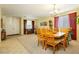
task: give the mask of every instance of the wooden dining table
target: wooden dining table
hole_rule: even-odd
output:
[[[62,40],[62,43],[66,49],[67,45],[67,39],[65,39],[65,35],[68,33],[60,32],[56,32],[58,33],[54,34],[54,38],[57,40]]]
[[[63,37],[66,33],[62,32],[58,32],[54,33],[49,32],[45,34],[48,36],[54,37],[53,36],[55,37],[53,38],[59,38]]]
[[[41,32],[41,34],[40,34],[42,37],[41,37],[42,39],[40,40],[40,42],[42,42],[42,47],[43,47],[43,49],[45,49],[46,50],[47,49],[47,46],[51,45],[50,46],[54,46],[55,43],[56,46],[62,45],[64,49],[64,51],[67,46],[67,42],[66,39],[64,39],[68,31],[64,32],[64,31],[58,31],[58,32],[56,31],[54,32],[54,31],[46,31],[45,32],[43,31],[43,32]],[[56,42],[54,43],[54,42]],[[39,41],[39,40],[38,41]],[[57,44],[57,45],[56,45]]]
[[[47,38],[47,40],[45,46],[45,51],[47,49],[47,45],[48,47],[49,45],[53,47],[54,51],[52,52],[55,53],[55,50],[58,45],[62,42],[62,38],[65,37],[65,33],[63,32],[58,32],[54,33],[48,32],[47,34],[46,32]],[[65,47],[65,44],[67,43],[63,43],[63,47]],[[57,39],[56,40],[56,38],[57,38]]]
[[[62,32],[58,32],[54,34],[54,36],[55,38],[59,38],[63,37],[66,33]]]

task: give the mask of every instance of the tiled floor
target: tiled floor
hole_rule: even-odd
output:
[[[39,46],[37,46],[37,36],[33,34],[34,35],[26,35],[18,37],[17,38],[23,45],[26,49],[28,49],[31,53],[35,53],[40,54],[38,53],[43,54],[52,54],[53,52],[52,48],[48,48],[45,52],[44,48],[43,50],[41,45]],[[69,43],[71,44],[66,48],[66,51],[63,50],[63,48],[61,48],[55,53],[60,54],[69,54],[73,53],[71,54],[78,53],[79,53],[79,41],[77,40],[73,40]]]
[[[0,43],[0,53],[13,53],[11,54],[16,53],[21,53],[19,54],[23,53],[27,53],[30,54],[28,53],[33,54],[52,54],[53,52],[52,48],[48,48],[45,52],[44,48],[43,50],[41,45],[37,46],[37,36],[34,34],[30,35],[22,35],[24,36],[17,35],[19,36],[15,35],[17,36],[11,36],[9,37],[5,40]],[[63,49],[64,48],[60,48],[56,53],[57,54],[69,54],[73,53],[71,54],[78,53],[79,53],[79,41],[77,40],[73,41],[73,39],[70,43],[70,44],[67,48],[65,52]]]
[[[16,36],[11,37],[13,36],[9,37],[5,40],[0,43],[0,53],[11,53],[9,54],[13,53],[11,54],[15,53],[13,54],[18,53],[16,54],[21,53],[28,53],[28,52],[24,47],[15,37]]]

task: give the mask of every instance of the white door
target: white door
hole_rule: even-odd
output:
[[[17,18],[13,18],[13,26],[12,24],[13,28],[13,32],[14,30],[13,34],[19,34],[20,32],[20,20]]]
[[[6,35],[11,35],[12,33],[13,28],[12,25],[13,21],[12,23],[12,18],[8,17],[5,19],[5,23]]]
[[[6,31],[6,35],[19,34],[20,30],[20,22],[18,21],[21,21],[17,18],[11,17],[4,17],[3,20],[4,18],[4,23]]]

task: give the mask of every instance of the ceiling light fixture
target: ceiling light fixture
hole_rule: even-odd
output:
[[[58,10],[56,8],[56,4],[53,4],[53,8],[52,11],[51,11],[48,13],[52,16],[55,16]]]
[[[50,18],[49,16],[50,22],[52,20],[52,16],[54,16],[55,17],[57,13],[58,10],[56,8],[56,4],[53,4],[53,7],[51,12],[50,13]],[[54,26],[54,22],[51,27],[50,25],[51,30],[52,28],[53,25],[53,29],[54,28],[53,24]]]

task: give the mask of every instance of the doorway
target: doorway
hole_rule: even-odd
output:
[[[34,21],[28,20],[24,20],[24,34],[33,34],[34,32]]]

